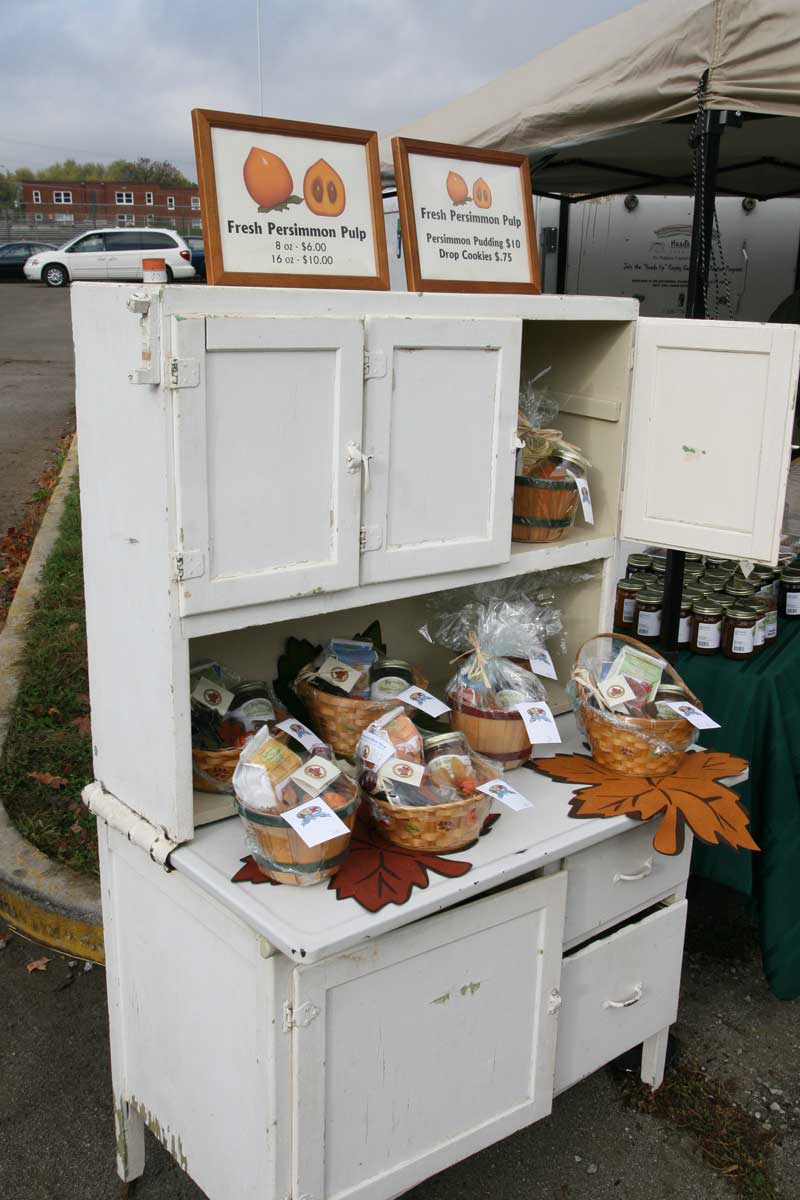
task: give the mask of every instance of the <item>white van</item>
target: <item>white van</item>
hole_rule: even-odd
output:
[[[185,241],[173,230],[149,228],[101,229],[79,235],[56,250],[36,253],[24,264],[24,276],[31,281],[44,281],[49,287],[64,287],[74,280],[143,280],[142,258],[156,257],[165,259],[168,280],[192,278],[196,273],[191,261],[192,255]]]

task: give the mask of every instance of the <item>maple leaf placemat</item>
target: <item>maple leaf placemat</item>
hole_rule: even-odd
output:
[[[744,759],[722,752],[688,752],[678,770],[666,776],[640,777],[623,776],[610,771],[588,756],[580,754],[558,754],[549,758],[533,759],[525,766],[558,782],[583,785],[570,802],[570,816],[576,818],[605,818],[623,815],[646,821],[662,816],[653,841],[653,848],[665,855],[676,855],[683,851],[685,824],[689,825],[696,837],[709,844],[725,843],[734,848],[759,849],[748,831],[749,818],[735,792],[719,781],[741,773],[748,765]]]
[[[423,851],[403,848],[390,844],[366,821],[358,819],[354,827],[348,855],[337,873],[329,881],[328,888],[335,892],[338,900],[353,898],[368,912],[377,913],[388,904],[403,905],[409,900],[414,888],[425,889],[429,884],[429,872],[450,878],[461,877],[473,867],[471,862]],[[280,886],[262,874],[251,855],[242,860],[243,865],[232,878],[232,882],[267,883]],[[501,815],[491,813],[484,822],[480,836],[487,834]]]

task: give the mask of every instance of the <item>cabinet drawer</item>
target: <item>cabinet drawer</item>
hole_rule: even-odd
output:
[[[561,994],[556,1062],[555,1093],[566,1088],[676,1020],[687,904],[685,900],[664,908],[646,918],[565,958],[562,967]]]
[[[687,837],[684,849],[680,855],[668,856],[657,853],[652,847],[653,829],[652,823],[646,823],[626,833],[567,858],[568,884],[565,947],[569,947],[636,911],[668,895],[688,878],[691,853],[691,837]]]

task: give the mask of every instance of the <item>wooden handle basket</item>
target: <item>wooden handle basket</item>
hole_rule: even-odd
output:
[[[403,806],[391,803],[377,796],[367,796],[372,823],[386,840],[401,847],[437,853],[448,853],[463,849],[477,838],[493,804],[493,796],[476,791],[472,796],[451,803],[426,806]],[[482,767],[473,760],[478,777],[482,783],[498,777],[499,773]]]
[[[520,542],[547,542],[560,539],[574,521],[579,501],[577,485],[572,477],[558,479],[523,476],[516,475],[515,480],[513,511],[512,540]]]
[[[619,714],[613,717],[590,704],[590,694],[580,679],[574,679],[578,695],[577,715],[584,728],[595,760],[615,773],[630,776],[662,776],[676,771],[693,740],[694,726],[684,718],[676,716],[674,720],[635,717]],[[626,643],[652,658],[652,648],[629,636],[616,633],[600,633],[586,640],[576,654],[576,664],[580,662],[583,651],[592,641],[603,638]],[[674,682],[681,686],[692,703],[702,710],[701,703],[670,664],[665,659],[665,670]]]
[[[295,681],[295,691],[308,709],[315,732],[341,757],[353,757],[361,734],[369,724],[397,708],[402,706],[407,715],[412,715],[416,710],[395,700],[373,700],[325,692],[314,686],[302,672]],[[415,684],[424,689],[428,681],[414,668],[413,675]]]

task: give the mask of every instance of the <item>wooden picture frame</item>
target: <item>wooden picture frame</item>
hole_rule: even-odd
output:
[[[384,224],[377,134],[372,131],[194,108],[192,118],[205,245],[208,284],[376,290],[389,290],[389,271]],[[337,158],[338,170],[325,158],[325,146],[330,157]],[[350,206],[349,222],[338,219]],[[364,147],[363,177],[359,147]],[[308,179],[317,166],[321,170],[316,178]],[[306,269],[291,269],[294,262]],[[229,139],[217,131],[230,131]]]
[[[532,200],[530,168],[525,155],[398,137],[393,137],[392,146],[408,289],[421,292],[455,292],[540,295],[541,285]],[[442,172],[456,159],[468,173],[483,171],[472,183],[481,185],[481,203],[470,195],[470,188],[461,174],[450,171],[442,175],[441,184],[423,205],[418,189],[415,203],[411,160],[415,158],[443,159]],[[504,194],[513,198],[513,219],[520,221],[520,226],[503,223],[512,219],[512,212],[490,214],[494,191],[481,176],[489,173],[495,182],[500,178],[496,167],[514,169],[519,179],[520,197],[503,182]],[[421,254],[421,236],[435,237],[417,221],[417,208],[430,213],[441,226],[442,239],[448,243],[437,249],[448,264],[458,264],[450,276],[444,270],[433,275],[430,271],[431,254],[425,243]],[[468,202],[485,211],[465,214],[455,223],[443,215]],[[490,245],[480,246],[477,231],[459,227],[468,218],[481,228]],[[521,242],[508,248],[493,242]],[[498,262],[498,255],[510,255],[511,261]],[[497,277],[491,278],[492,264],[498,265]],[[489,255],[493,258],[469,258],[465,255]],[[452,175],[455,198],[449,186]]]

